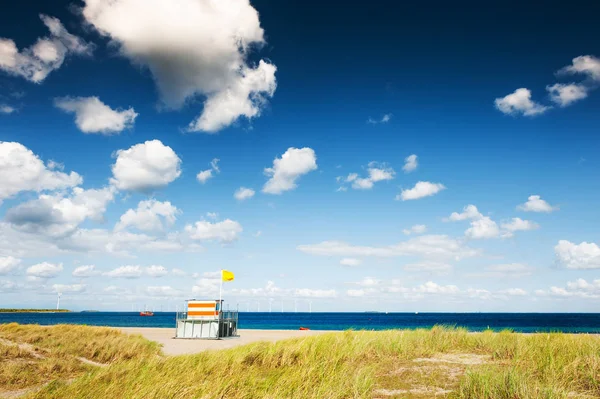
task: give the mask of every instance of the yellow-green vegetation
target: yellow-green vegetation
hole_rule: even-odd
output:
[[[47,351],[85,357],[111,364],[107,367],[88,366],[72,380],[67,377],[58,378],[38,391],[28,393],[30,398],[270,398],[430,398],[514,399],[600,398],[600,338],[591,335],[490,333],[471,334],[462,329],[436,327],[430,330],[372,332],[368,331],[347,331],[271,343],[257,343],[231,349],[183,356],[157,356],[157,348],[140,337],[128,337],[108,329],[68,326],[46,327],[9,325],[0,329],[0,337],[11,340],[27,337],[26,341]],[[138,356],[116,354],[126,350],[128,341],[137,346]],[[5,350],[7,359],[17,357],[12,350]],[[118,349],[101,347],[102,343]]]
[[[64,309],[18,309],[4,308],[0,308],[0,313],[46,313],[67,312],[71,312],[70,310]]]

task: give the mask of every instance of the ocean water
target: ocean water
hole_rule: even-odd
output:
[[[357,329],[378,330],[428,328],[439,325],[464,327],[471,331],[481,331],[489,328],[497,331],[507,329],[519,332],[547,332],[556,331],[574,333],[600,333],[600,314],[590,314],[564,313],[558,314],[536,313],[374,313],[289,313],[239,312],[239,329],[289,329],[294,330],[304,327],[316,330],[336,330]],[[142,317],[136,312],[75,312],[71,313],[0,313],[0,323],[16,322],[26,324],[50,325],[63,323],[115,327],[151,327],[174,328],[176,316],[175,312],[157,312],[151,317]]]

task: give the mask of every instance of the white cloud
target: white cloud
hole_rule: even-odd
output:
[[[524,290],[520,288],[509,288],[511,289],[507,289],[499,291],[500,294],[503,294],[511,296],[524,296],[528,295],[527,291]]]
[[[139,201],[137,209],[130,209],[120,217],[120,221],[115,226],[115,231],[120,231],[132,227],[142,231],[150,232],[155,231],[163,231],[166,226],[172,226],[175,222],[180,210],[167,201],[163,202],[154,199]]]
[[[179,108],[199,96],[205,97],[204,108],[200,116],[189,125],[189,130],[213,133],[233,123],[241,116],[249,118],[259,116],[269,97],[273,96],[276,87],[275,66],[261,59],[256,67],[250,66],[247,60],[251,50],[264,44],[264,32],[260,25],[259,16],[248,0],[225,0],[216,2],[208,0],[172,0],[167,3],[161,0],[123,0],[116,2],[108,2],[100,0],[85,0],[83,15],[100,33],[110,37],[119,48],[121,54],[130,59],[132,63],[147,67],[152,74],[164,104],[170,108]],[[136,15],[135,19],[123,19],[122,15]]]
[[[358,266],[362,263],[360,259],[352,258],[344,258],[340,260],[340,264],[344,266],[354,267]]]
[[[552,206],[538,195],[532,195],[528,197],[528,201],[525,203],[517,206],[517,209],[522,211],[529,212],[544,212],[549,213],[557,210],[560,208]]]
[[[483,216],[478,210],[476,206],[471,204],[464,207],[462,213],[453,212],[449,218],[444,219],[444,221],[461,221],[469,219],[473,220],[482,218]]]
[[[413,200],[435,195],[446,188],[443,184],[437,183],[433,183],[425,181],[419,181],[413,188],[409,189],[402,190],[401,194],[396,196],[396,200],[400,200],[404,201],[409,200]]]
[[[17,258],[10,256],[0,256],[0,275],[5,275],[15,271],[21,262],[21,260]]]
[[[54,284],[52,287],[54,292],[61,293],[78,293],[85,292],[87,288],[88,287],[84,284],[74,284],[70,285],[58,284]]]
[[[228,243],[237,240],[238,236],[243,230],[241,225],[236,221],[228,219],[224,221],[212,223],[207,221],[199,221],[192,225],[186,225],[185,230],[193,240],[205,240],[207,241],[214,240],[224,243]]]
[[[132,127],[138,114],[131,108],[124,110],[114,110],[105,104],[97,97],[64,97],[55,99],[54,103],[56,107],[66,112],[75,113],[75,122],[78,128],[84,133],[98,133],[106,135],[117,134],[124,130]]]
[[[151,265],[153,266],[146,267],[145,271],[147,275],[151,276],[152,277],[162,277],[168,274],[168,270],[164,267],[159,265]]]
[[[413,225],[410,229],[404,229],[403,232],[405,235],[418,234],[422,234],[426,232],[427,231],[427,227],[426,225],[418,224],[417,225]]]
[[[50,31],[50,37],[39,38],[34,45],[21,51],[18,50],[14,41],[9,39],[0,38],[0,69],[10,74],[22,77],[34,83],[41,83],[51,71],[59,69],[69,54],[86,55],[92,54],[93,46],[85,42],[80,38],[69,33],[57,18],[39,14],[42,21]]]
[[[590,55],[585,55],[576,57],[572,60],[572,64],[559,70],[558,74],[570,73],[571,74],[584,74],[594,81],[600,81],[600,59]]]
[[[561,107],[565,107],[579,100],[586,98],[588,94],[588,89],[584,85],[572,83],[568,84],[560,84],[558,83],[551,86],[547,86],[546,88],[549,93],[551,100],[557,104]]]
[[[234,194],[234,198],[240,201],[242,201],[251,198],[255,195],[255,191],[252,189],[244,187],[240,187]]]
[[[391,119],[393,115],[390,113],[386,114],[385,114],[379,119],[374,119],[370,117],[368,118],[367,123],[371,124],[375,124],[388,123]]]
[[[51,195],[40,195],[38,199],[22,203],[6,211],[5,220],[17,228],[23,231],[42,234],[55,237],[69,235],[75,232],[79,225],[87,219],[101,221],[108,205],[114,198],[114,189],[110,187],[99,189],[85,190],[79,187],[74,187],[70,196],[66,196],[62,193]]]
[[[218,213],[214,212],[207,212],[206,217],[210,219],[215,220],[218,218]]]
[[[53,190],[76,186],[83,182],[81,176],[74,172],[67,174],[60,171],[54,170],[50,167],[50,161],[47,167],[42,160],[30,150],[21,144],[14,142],[0,142],[0,202],[4,199],[9,198],[22,191],[36,191]]]
[[[465,231],[465,235],[470,238],[475,239],[481,239],[494,238],[500,236],[500,231],[497,224],[487,216],[484,216],[479,219],[471,221],[471,227]]]
[[[305,298],[334,298],[337,296],[337,292],[333,289],[327,290],[309,289],[305,288],[298,288],[293,291],[293,295],[296,297]]]
[[[95,269],[95,265],[82,265],[84,266],[80,266],[73,270],[72,275],[72,276],[82,278],[94,277],[100,274],[100,272]]]
[[[127,266],[122,266],[114,269],[110,271],[103,273],[103,275],[108,277],[115,278],[120,278],[133,279],[141,277],[143,273],[141,266],[133,265],[125,265]]]
[[[558,264],[569,269],[600,269],[600,247],[594,243],[583,242],[578,245],[566,240],[560,240],[554,248],[556,259]]]
[[[532,221],[526,220],[521,219],[517,217],[518,218],[512,218],[510,222],[502,223],[501,228],[506,231],[503,235],[505,237],[511,237],[515,231],[524,231],[535,230],[541,227],[536,223]]]
[[[127,190],[143,192],[147,192],[164,187],[179,177],[181,173],[181,160],[173,150],[169,146],[165,146],[160,140],[154,140],[143,143],[137,144],[126,150],[118,150],[116,153],[116,161],[112,168],[113,178],[111,178],[111,183],[120,190]]]
[[[221,161],[217,158],[214,158],[211,162],[211,168],[206,170],[204,170],[198,173],[196,177],[198,181],[202,184],[204,184],[210,179],[213,177],[213,172],[217,173],[221,172],[218,166],[218,162]]]
[[[416,154],[412,154],[405,158],[405,163],[402,169],[405,173],[409,173],[417,169],[418,165],[418,158]]]
[[[356,246],[340,241],[324,241],[318,244],[297,246],[297,250],[311,255],[328,256],[357,257],[369,256],[376,257],[417,256],[430,259],[453,259],[458,260],[479,255],[480,251],[467,247],[460,241],[448,237],[444,235],[424,235],[390,246]]]
[[[265,168],[264,173],[271,178],[265,184],[262,191],[269,194],[280,194],[286,191],[292,190],[297,187],[297,179],[301,176],[317,169],[316,155],[313,149],[306,147],[300,149],[291,147],[279,158],[275,158],[272,168]]]
[[[600,279],[597,279],[590,282],[581,278],[574,281],[567,282],[566,288],[560,287],[552,286],[549,291],[540,290],[536,290],[536,295],[541,296],[550,296],[562,298],[572,298],[595,299],[600,298]]]
[[[15,112],[17,110],[13,107],[5,104],[0,104],[0,113],[7,114],[11,114]]]
[[[44,262],[29,267],[26,271],[27,276],[44,279],[57,277],[63,269],[62,263],[57,264],[47,263],[49,262]]]
[[[452,270],[452,265],[446,263],[429,261],[407,264],[403,268],[404,271],[413,272],[420,272],[446,273]]]
[[[513,115],[517,115],[521,114],[525,116],[533,116],[541,114],[552,108],[550,107],[544,106],[531,100],[531,91],[525,88],[519,88],[512,93],[504,97],[495,99],[495,105],[498,110],[506,114]]]
[[[384,163],[380,163],[373,161],[369,163],[367,168],[368,176],[363,178],[356,173],[349,174],[343,181],[347,183],[352,183],[352,188],[364,190],[371,189],[376,182],[390,180],[394,179],[396,172]],[[341,177],[336,180],[341,181]]]

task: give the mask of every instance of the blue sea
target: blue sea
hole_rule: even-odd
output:
[[[466,328],[471,331],[481,331],[490,329],[498,331],[508,329],[517,332],[554,332],[585,333],[600,333],[600,314],[562,313],[558,314],[540,313],[369,313],[279,313],[239,312],[239,329],[285,329],[294,330],[305,327],[315,330],[338,330],[357,329],[376,330],[430,328],[436,325],[457,326]],[[16,322],[26,324],[52,325],[57,324],[75,324],[117,327],[151,327],[174,328],[176,316],[175,312],[157,312],[151,317],[142,317],[136,312],[74,312],[72,313],[0,313],[0,323]]]

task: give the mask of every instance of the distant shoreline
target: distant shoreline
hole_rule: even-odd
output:
[[[0,313],[71,313],[71,310],[61,309],[9,309],[0,309]]]

